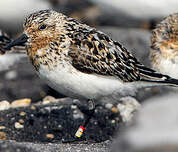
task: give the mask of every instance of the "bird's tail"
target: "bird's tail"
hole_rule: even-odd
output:
[[[163,85],[168,86],[173,86],[178,87],[178,79],[175,79],[167,75],[162,74],[153,70],[142,65],[140,65],[139,68],[140,73],[141,77],[141,81],[147,82],[151,83],[149,82],[152,82],[153,86]]]

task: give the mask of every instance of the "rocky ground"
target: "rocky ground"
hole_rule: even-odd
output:
[[[77,105],[82,103],[78,100],[73,100],[69,98],[65,98],[55,99],[54,97],[48,96],[43,99],[43,101],[33,104],[30,103],[29,99],[18,100],[14,101],[7,107],[7,102],[1,101],[0,104],[0,140],[3,140],[0,143],[0,150],[16,152],[22,151],[22,152],[30,150],[33,151],[42,152],[44,149],[46,152],[51,151],[76,151],[78,148],[78,151],[90,151],[93,149],[92,151],[109,151],[109,148],[114,135],[119,129],[123,122],[127,122],[132,118],[133,114],[140,106],[140,105],[134,98],[128,97],[120,99],[120,102],[116,104],[107,103],[102,105],[97,106],[95,112],[86,129],[86,131],[79,141],[74,138],[75,133],[79,126],[83,123],[86,116],[82,111],[81,108],[79,109]],[[63,143],[64,140],[74,141],[71,143]]]
[[[62,143],[63,139],[73,140],[75,132],[84,121],[86,117],[83,110],[86,106],[86,102],[72,99],[65,97],[46,85],[36,74],[27,57],[23,49],[19,52],[17,48],[15,50],[4,55],[0,55],[0,152],[73,152],[77,151],[96,152],[106,152],[111,151],[115,152],[119,151],[124,152],[142,151],[147,152],[165,151],[174,152],[178,151],[177,142],[177,112],[176,107],[177,95],[167,93],[174,91],[167,88],[162,89],[158,88],[146,89],[139,90],[135,97],[124,97],[115,102],[109,100],[104,103],[99,103],[91,120],[88,125],[84,134],[81,139],[70,143]],[[44,3],[45,8],[53,8],[78,19],[102,31],[121,43],[138,58],[141,62],[149,67],[149,55],[150,37],[151,33],[150,29],[154,27],[156,22],[160,20],[162,16],[157,17],[141,18],[133,17],[111,5],[106,7],[104,3],[97,5],[100,1],[91,0],[87,1],[79,0],[74,1],[70,0],[65,1],[61,0],[49,0]],[[16,26],[21,23],[25,12],[16,8],[17,12],[13,14],[13,19],[8,17],[10,13],[7,15],[8,23],[3,20],[3,16],[0,15],[0,25],[6,32],[12,36],[17,36],[22,29]],[[26,3],[25,7],[32,8],[34,4]],[[20,10],[21,17],[19,20],[17,18]],[[81,107],[77,106],[80,104],[85,105]],[[0,38],[0,49],[2,44]]]

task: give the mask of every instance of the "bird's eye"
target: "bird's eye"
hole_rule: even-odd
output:
[[[46,29],[47,25],[43,24],[40,26],[39,25],[39,30],[43,30]]]

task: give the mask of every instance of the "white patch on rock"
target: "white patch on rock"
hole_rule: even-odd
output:
[[[76,119],[84,119],[84,114],[82,113],[77,109],[75,110],[73,110],[73,118]]]
[[[48,104],[53,103],[58,101],[59,100],[51,96],[45,96],[47,97],[43,98],[43,100],[42,104]]]
[[[27,98],[22,99],[16,100],[11,103],[11,108],[25,107],[30,105],[31,103],[31,99]]]
[[[139,109],[140,108],[140,104],[139,103],[135,98],[128,96],[129,97],[124,97],[119,100],[121,101],[117,106],[117,107],[119,111],[122,118],[123,122],[127,122],[131,120],[133,116],[133,113]]]
[[[18,122],[14,122],[16,123],[14,125],[16,129],[20,129],[24,128],[24,126]]]
[[[5,101],[1,101],[0,104],[0,111],[9,109],[10,107],[10,103],[8,101],[4,100]]]

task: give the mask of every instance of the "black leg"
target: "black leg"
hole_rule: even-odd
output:
[[[62,139],[63,144],[64,143],[68,143],[78,141],[80,141],[80,139],[83,133],[84,132],[87,125],[92,117],[94,113],[95,108],[95,104],[93,100],[89,99],[91,100],[88,100],[88,105],[87,107],[79,104],[77,104],[78,108],[85,114],[86,118],[83,124],[84,125],[81,125],[78,129],[75,134],[75,137],[74,138],[69,140],[70,139]]]
[[[89,99],[88,102],[88,110],[84,109],[86,110],[80,110],[84,112],[85,115],[86,113],[86,119],[83,124],[84,125],[80,126],[75,134],[76,139],[77,138],[80,138],[85,130],[86,127],[92,117],[94,113],[95,108],[95,104],[93,100]]]

